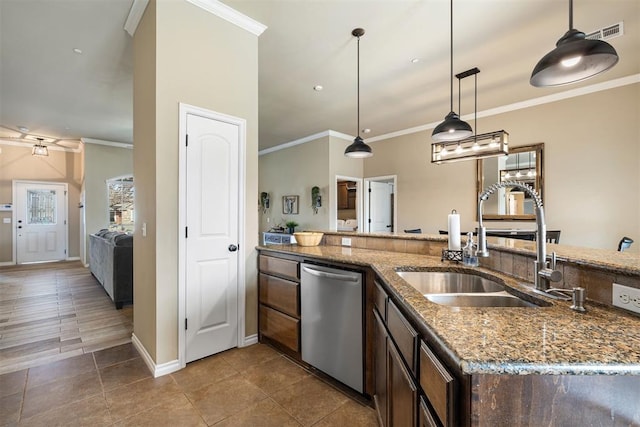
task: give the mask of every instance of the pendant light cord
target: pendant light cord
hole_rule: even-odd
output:
[[[453,112],[453,0],[450,0],[450,111]]]
[[[474,139],[477,135],[477,74],[478,73],[474,74]]]
[[[569,30],[572,30],[573,28],[573,0],[569,0]]]
[[[360,35],[357,38],[357,126],[358,128],[356,133],[359,137],[360,129]]]

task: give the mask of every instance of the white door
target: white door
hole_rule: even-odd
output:
[[[239,129],[237,125],[189,114],[186,127],[188,138],[186,150],[186,244],[186,362],[193,361],[238,345],[238,237]]]
[[[25,263],[63,260],[67,258],[67,184],[37,182],[15,181],[14,186],[15,202],[16,252],[16,262],[20,264]]]
[[[369,184],[369,232],[392,232],[392,208],[391,199],[393,191],[393,185],[389,183],[372,181]]]

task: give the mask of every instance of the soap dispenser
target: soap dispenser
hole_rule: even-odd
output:
[[[467,242],[463,249],[463,265],[473,267],[477,267],[479,264],[478,258],[476,254],[477,245],[473,242],[473,233],[468,231],[467,236]]]

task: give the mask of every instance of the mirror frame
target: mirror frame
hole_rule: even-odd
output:
[[[509,148],[509,154],[532,151],[536,151],[536,177],[535,182],[536,190],[544,204],[544,143],[537,143],[528,145]],[[535,214],[517,215],[489,214],[483,213],[483,221],[531,221],[535,220]],[[479,196],[486,186],[494,183],[484,184],[483,159],[477,159],[476,202],[477,205]]]

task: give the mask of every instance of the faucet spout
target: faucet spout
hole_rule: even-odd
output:
[[[549,281],[559,281],[563,278],[561,272],[556,270],[555,254],[553,255],[550,269],[547,262],[546,245],[546,226],[543,205],[540,197],[535,190],[523,182],[515,181],[505,181],[499,182],[488,187],[479,195],[477,211],[478,219],[478,243],[477,256],[482,257],[488,257],[489,253],[487,249],[486,236],[486,229],[483,224],[482,216],[483,212],[483,203],[492,194],[501,188],[514,187],[523,191],[533,199],[535,204],[536,222],[537,233],[536,240],[536,247],[535,276],[534,281],[536,289],[546,291],[549,287]]]

